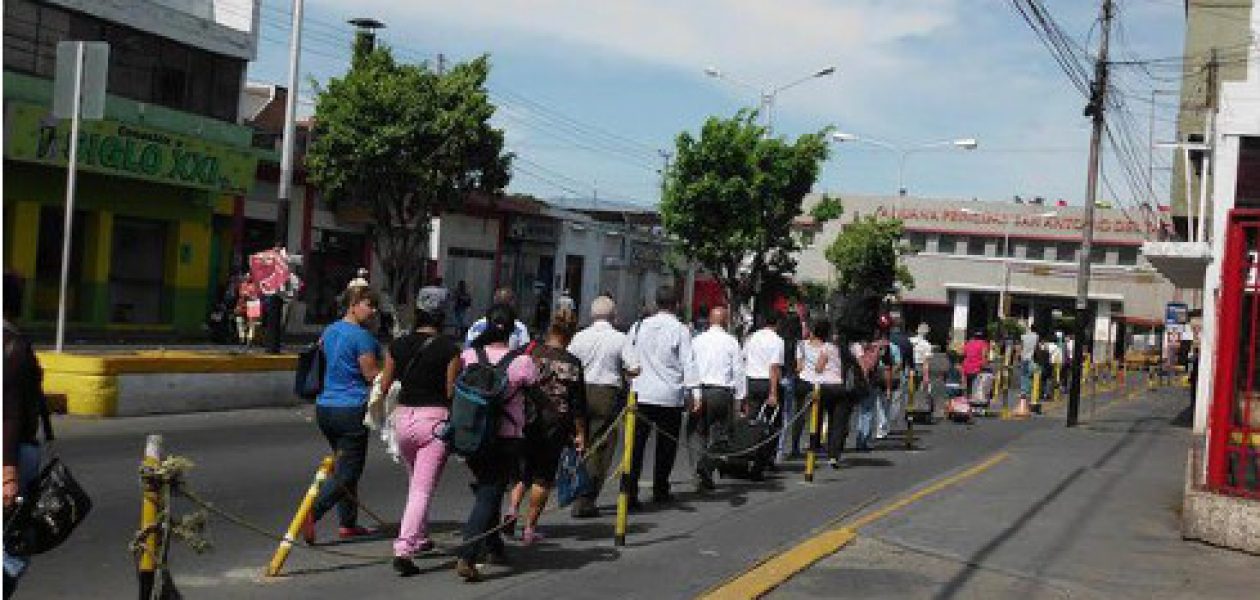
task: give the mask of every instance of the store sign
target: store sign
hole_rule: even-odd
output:
[[[547,220],[517,218],[511,222],[508,233],[509,238],[526,241],[534,241],[548,243],[555,243],[558,238],[558,222]]]
[[[1184,303],[1170,302],[1166,304],[1166,312],[1165,325],[1183,325],[1189,322],[1189,311],[1188,306]]]
[[[1085,218],[1078,216],[1059,216],[1045,217],[1033,214],[1025,214],[994,212],[986,212],[971,210],[966,211],[956,208],[901,208],[894,210],[880,205],[875,211],[875,215],[881,218],[897,218],[908,224],[915,223],[951,224],[964,225],[995,226],[1003,227],[1008,225],[1028,229],[1039,229],[1053,231],[1079,231],[1084,228]],[[1110,233],[1157,233],[1160,227],[1155,223],[1142,223],[1128,219],[1095,218],[1095,231]]]
[[[78,151],[78,168],[98,173],[141,179],[165,184],[231,194],[247,194],[255,180],[257,157],[250,151],[212,143],[196,138],[109,120],[81,122]],[[69,154],[69,121],[56,119],[47,108],[14,102],[7,110],[5,158],[56,166],[66,166]]]

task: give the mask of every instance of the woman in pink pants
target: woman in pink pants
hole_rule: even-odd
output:
[[[394,544],[394,567],[400,576],[410,576],[420,572],[412,561],[412,557],[433,547],[427,531],[428,507],[448,454],[445,443],[434,435],[437,427],[448,418],[452,390],[460,367],[459,350],[455,343],[441,333],[444,317],[441,299],[425,297],[418,298],[415,331],[397,339],[389,346],[382,375],[381,388],[388,390],[393,381],[401,381],[402,387],[392,418],[397,435],[400,453],[409,470],[409,489],[398,537]]]

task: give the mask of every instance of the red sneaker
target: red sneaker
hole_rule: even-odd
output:
[[[341,527],[338,532],[339,538],[343,540],[375,536],[379,533],[375,528],[367,528],[359,526],[354,527]]]

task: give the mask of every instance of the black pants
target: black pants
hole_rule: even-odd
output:
[[[278,294],[274,294],[263,298],[265,312],[264,317],[267,336],[267,351],[274,354],[280,352],[283,332],[283,313],[284,299]]]
[[[770,393],[769,379],[758,379],[748,378],[747,383],[748,418],[757,418],[763,406],[767,403]],[[782,410],[775,411],[771,408],[767,408],[767,415],[776,414],[771,424],[774,432],[781,430],[782,421],[785,417]],[[778,405],[781,409],[784,401],[780,396]]]
[[[843,386],[839,384],[825,384],[820,386],[820,410],[821,417],[817,434],[821,437],[822,420],[826,421],[828,431],[826,449],[829,458],[835,459],[839,458],[845,446],[850,429],[852,416],[856,402],[856,397],[846,392]],[[816,448],[820,446],[818,437],[811,441]]]
[[[702,391],[703,410],[696,420],[696,432],[704,442],[704,449],[722,449],[731,436],[731,428],[736,408],[734,394],[730,388],[704,387]],[[697,473],[704,477],[710,477],[716,467],[715,461],[706,454],[697,464]]]
[[[586,385],[587,408],[587,427],[588,443],[593,443],[606,433],[608,428],[616,425],[615,419],[621,410],[624,396],[620,386],[593,384]],[[618,445],[616,434],[610,434],[610,438],[599,448],[595,449],[588,458],[586,466],[593,485],[587,498],[593,502],[598,496],[604,480],[607,476]]]
[[[637,411],[645,420],[655,424],[662,430],[656,434],[655,451],[655,460],[653,474],[653,495],[658,496],[668,493],[670,488],[669,480],[673,467],[677,451],[677,439],[680,435],[683,407],[669,407],[650,404],[637,404]],[[631,470],[629,474],[630,494],[631,498],[636,498],[647,439],[653,428],[648,422],[640,421],[636,426]]]
[[[341,527],[348,528],[357,526],[357,503],[347,493],[357,498],[357,487],[365,464],[369,435],[369,431],[363,423],[365,407],[339,408],[316,406],[316,422],[336,456],[335,472],[332,477],[326,480],[320,490],[312,510],[314,519],[318,520],[335,505],[337,510]]]

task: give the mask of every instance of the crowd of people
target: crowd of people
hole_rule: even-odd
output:
[[[325,482],[302,532],[308,542],[315,542],[315,523],[335,508],[341,537],[346,540],[376,533],[359,525],[356,496],[371,433],[364,420],[373,396],[400,386],[390,418],[399,457],[409,472],[409,491],[394,549],[394,569],[403,577],[420,572],[412,558],[434,547],[427,524],[429,502],[452,452],[443,434],[463,372],[480,363],[499,366],[505,376],[505,399],[493,441],[484,451],[462,457],[473,478],[473,501],[458,552],[456,573],[468,582],[481,579],[478,564],[505,562],[503,535],[519,531],[525,546],[544,538],[539,522],[553,487],[562,451],[576,452],[582,459],[588,483],[571,503],[572,517],[586,519],[602,515],[596,501],[610,474],[618,440],[610,434],[632,393],[638,418],[647,422],[636,429],[626,486],[630,511],[641,510],[645,501],[637,495],[648,441],[654,442],[650,502],[665,506],[675,501],[670,479],[681,442],[702,447],[691,482],[699,493],[714,489],[721,469],[719,447],[729,450],[734,427],[742,420],[761,419],[775,434],[762,441],[772,448],[768,470],[802,455],[803,418],[811,394],[816,392],[828,436],[806,439],[807,446],[825,454],[831,468],[840,468],[850,430],[856,428],[855,452],[871,452],[905,417],[908,382],[928,380],[932,349],[924,327],[911,339],[896,321],[884,315],[870,339],[845,339],[824,319],[808,322],[803,309],[761,315],[744,341],[737,339],[729,310],[721,306],[708,311],[699,327],[680,320],[674,291],[663,287],[656,295],[654,310],[627,326],[618,328],[616,300],[604,294],[590,302],[590,324],[579,330],[573,303],[557,306],[537,340],[517,315],[512,291],[498,289],[486,314],[450,336],[447,315],[462,308],[440,285],[423,288],[417,296],[414,327],[383,348],[371,332],[378,299],[366,285],[347,288],[344,317],[326,328],[320,339],[326,359],[325,384],[316,401],[316,422],[337,458],[335,475]]]

